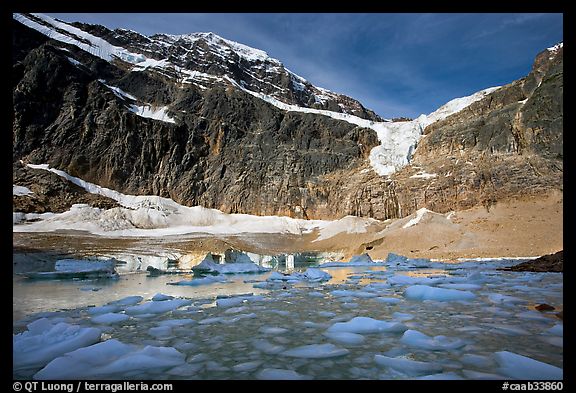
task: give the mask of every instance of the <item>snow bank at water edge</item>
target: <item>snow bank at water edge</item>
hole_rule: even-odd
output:
[[[243,214],[227,214],[220,211],[199,206],[189,207],[181,205],[170,199],[156,196],[140,196],[128,195],[91,183],[70,175],[61,170],[50,168],[48,164],[26,164],[30,168],[50,171],[83,188],[90,193],[106,196],[118,202],[123,207],[104,210],[83,204],[76,204],[67,212],[45,216],[29,216],[39,221],[30,223],[22,222],[30,215],[13,214],[13,232],[46,232],[60,230],[85,230],[94,234],[109,236],[126,236],[130,237],[147,236],[164,236],[195,233],[210,234],[268,233],[287,233],[300,235],[319,230],[323,239],[342,233],[355,233],[366,232],[370,226],[375,225],[379,222],[369,218],[347,217],[335,221],[295,219],[281,216],[258,216]]]

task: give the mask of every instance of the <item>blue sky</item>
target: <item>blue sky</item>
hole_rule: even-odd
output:
[[[527,74],[537,53],[563,40],[563,15],[547,13],[465,14],[430,14],[294,13],[287,14],[275,13],[156,14],[152,13],[114,14],[65,14],[49,13],[48,15],[67,21],[78,21],[101,24],[112,29],[120,27],[134,30],[146,35],[161,33],[179,34],[210,31],[223,37],[266,51],[269,55],[282,61],[287,68],[318,86],[356,98],[369,108],[385,118],[402,116],[415,117],[423,113],[428,114],[451,99],[468,95],[485,88],[506,84]]]

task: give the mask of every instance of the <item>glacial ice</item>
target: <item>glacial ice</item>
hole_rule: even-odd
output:
[[[428,375],[443,372],[443,367],[435,363],[416,361],[404,358],[396,357],[397,358],[378,355],[374,355],[374,360],[379,366],[391,368],[411,376],[422,375]]]
[[[469,300],[475,298],[475,294],[469,291],[464,291],[453,289],[438,288],[425,285],[414,285],[409,287],[404,291],[404,295],[407,299],[414,300],[431,300],[443,302],[448,301]]]
[[[348,354],[350,352],[346,349],[337,347],[333,344],[329,343],[323,344],[317,344],[305,345],[301,346],[288,350],[279,353],[279,355],[291,357],[314,359],[325,358],[340,357]]]
[[[451,350],[460,348],[466,345],[466,342],[457,338],[451,338],[441,335],[433,337],[430,337],[416,330],[406,330],[400,340],[404,344],[410,347],[428,350]]]
[[[361,344],[365,341],[365,337],[360,334],[348,332],[325,332],[323,335],[330,339],[339,343],[351,345],[357,345]]]
[[[130,315],[141,314],[158,314],[163,313],[177,309],[184,306],[192,304],[192,300],[182,299],[171,299],[173,300],[156,301],[152,301],[144,303],[143,304],[126,308],[125,312]]]
[[[133,345],[125,344],[115,339],[111,339],[103,342],[75,350],[53,360],[35,375],[33,379],[122,379],[134,372],[143,373],[150,373],[160,375],[167,369],[185,364],[185,356],[172,347],[161,347],[147,346],[141,349]]]
[[[494,354],[494,358],[500,367],[498,371],[501,374],[515,379],[528,380],[563,380],[563,371],[561,368],[544,363],[531,358],[506,351],[499,351]]]
[[[219,264],[215,263],[211,255],[209,253],[201,263],[192,267],[193,272],[217,274],[232,274],[255,273],[263,273],[268,271],[271,269],[259,266],[252,262],[239,262]]]
[[[92,317],[91,320],[92,322],[100,324],[113,324],[126,321],[127,320],[131,318],[127,315],[126,314],[114,313],[104,313],[106,314],[102,314]]]
[[[293,370],[282,369],[270,368],[266,368],[256,373],[256,378],[260,380],[305,380],[312,379],[309,375],[300,374]]]
[[[563,337],[563,324],[556,324],[551,328],[545,331],[546,334],[558,336]]]
[[[401,323],[395,322],[387,322],[370,318],[371,317],[355,317],[347,322],[338,322],[333,325],[326,331],[330,333],[337,332],[345,332],[361,334],[388,332],[398,333],[407,330],[407,327]]]
[[[66,353],[95,343],[99,341],[102,333],[100,329],[94,328],[86,328],[62,322],[54,324],[49,320],[45,318],[41,318],[27,325],[28,330],[19,334],[13,336],[13,367],[15,371],[42,367],[54,359]]]

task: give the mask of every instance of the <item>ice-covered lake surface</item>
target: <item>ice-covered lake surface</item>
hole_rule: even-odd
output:
[[[166,285],[195,278],[178,275],[148,277],[144,274],[125,274],[119,280],[97,281],[36,281],[14,277],[14,377],[44,379],[377,379],[561,379],[563,364],[563,323],[555,314],[563,308],[563,273],[502,272],[495,268],[517,264],[517,259],[447,263],[386,264],[348,267],[319,267],[332,277],[328,280],[317,272],[284,280],[277,272],[243,275],[227,275],[222,279],[204,281],[199,285]],[[554,306],[556,311],[539,312],[533,306],[544,303]]]

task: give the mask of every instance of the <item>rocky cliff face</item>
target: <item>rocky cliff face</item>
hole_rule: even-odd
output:
[[[189,206],[200,205],[234,213],[273,214],[304,218],[337,218],[349,214],[383,219],[403,217],[422,207],[441,212],[483,204],[488,207],[496,201],[520,193],[535,193],[562,187],[562,48],[545,51],[537,57],[532,72],[525,78],[505,86],[459,112],[427,127],[409,165],[385,178],[374,173],[368,161],[369,152],[379,144],[375,131],[315,113],[287,112],[245,91],[256,91],[291,105],[344,112],[369,120],[382,120],[353,99],[319,89],[285,69],[280,62],[258,51],[211,34],[145,36],[129,31],[79,24],[50,29],[51,38],[38,32],[47,22],[29,15],[26,23],[38,23],[36,30],[22,24],[22,18],[13,21],[13,162],[47,163],[88,181],[129,194],[156,194]],[[106,40],[108,46],[80,48],[85,40],[83,31]],[[27,177],[15,163],[15,181]]]

